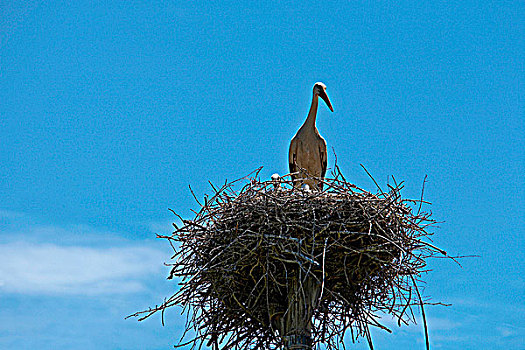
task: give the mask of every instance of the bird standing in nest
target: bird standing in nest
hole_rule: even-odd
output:
[[[317,190],[321,191],[323,186],[322,182],[312,177],[324,179],[327,167],[327,149],[325,139],[320,135],[316,125],[316,119],[318,107],[318,100],[320,96],[323,99],[331,111],[334,112],[331,103],[326,93],[326,85],[318,81],[313,88],[313,96],[310,109],[306,120],[291,141],[289,151],[289,168],[295,188],[304,184],[309,186],[313,190]]]

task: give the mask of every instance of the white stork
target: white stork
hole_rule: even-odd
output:
[[[313,88],[313,96],[310,109],[306,120],[291,141],[289,151],[289,168],[295,188],[303,184],[307,185],[313,190],[322,190],[323,184],[317,180],[311,179],[313,177],[324,178],[327,167],[327,149],[325,139],[320,135],[316,126],[316,118],[318,106],[318,98],[321,97],[333,113],[333,109],[331,103],[326,93],[326,85],[318,81]]]

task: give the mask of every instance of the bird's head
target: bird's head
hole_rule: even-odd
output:
[[[333,112],[333,108],[326,92],[326,86],[325,84],[321,82],[316,82],[318,83],[315,83],[313,90],[314,95],[316,95],[322,98],[325,102],[331,111]]]

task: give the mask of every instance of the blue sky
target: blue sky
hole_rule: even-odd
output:
[[[169,245],[154,239],[154,233],[171,233],[169,207],[188,217],[195,206],[188,185],[201,195],[208,191],[207,180],[218,183],[240,177],[263,165],[262,178],[287,171],[287,145],[307,114],[314,82],[325,82],[335,113],[320,105],[317,127],[337,153],[339,165],[349,181],[373,191],[374,185],[358,165],[362,162],[383,186],[390,174],[406,182],[405,197],[418,197],[424,176],[429,175],[425,194],[436,219],[445,222],[435,229],[435,243],[452,254],[481,256],[462,260],[462,268],[446,260],[432,260],[424,294],[454,306],[427,308],[432,348],[441,349],[523,349],[525,342],[524,232],[525,228],[524,17],[525,4],[521,1],[375,2],[312,2],[302,0],[245,5],[234,1],[154,2],[1,2],[0,14],[0,349],[168,349],[175,343],[184,319],[175,308],[166,314],[166,327],[162,327],[158,316],[141,323],[123,317],[160,302],[176,289],[162,264],[170,258]],[[395,328],[392,335],[375,331],[375,346],[380,349],[423,349],[421,326]],[[366,349],[364,342],[353,348]]]

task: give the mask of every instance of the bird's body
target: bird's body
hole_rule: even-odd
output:
[[[321,97],[333,112],[333,109],[326,93],[326,86],[321,83],[314,84],[312,103],[306,120],[293,138],[290,144],[289,155],[289,167],[295,187],[299,187],[304,183],[314,190],[322,190],[322,183],[318,180],[313,178],[324,178],[327,167],[327,151],[326,142],[319,132],[316,127],[316,120],[318,105],[318,98]]]
[[[327,152],[326,142],[316,129],[312,130],[306,129],[300,129],[292,140],[290,145],[289,158],[290,173],[299,173],[291,176],[294,180],[294,185],[307,184],[312,188],[318,188],[317,181],[309,177],[323,178],[326,172],[327,162],[326,156]],[[304,178],[303,182],[298,180]]]

